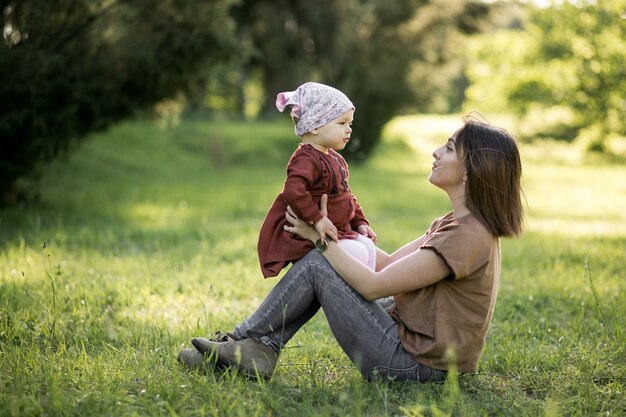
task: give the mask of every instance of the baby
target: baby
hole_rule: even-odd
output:
[[[315,228],[321,237],[316,246],[323,251],[330,238],[337,241],[343,248],[370,268],[375,269],[376,250],[375,246],[376,236],[348,184],[349,174],[347,162],[337,151],[343,149],[349,141],[355,107],[344,93],[324,84],[309,82],[302,85],[292,92],[279,93],[275,104],[281,113],[287,106],[291,106],[291,116],[295,126],[295,134],[301,138],[301,143],[292,155],[287,166],[287,175],[282,192],[277,197],[267,213],[259,234],[258,251],[262,272],[265,278],[276,276],[287,265],[298,260],[314,248],[310,242],[284,230],[286,224],[285,213],[289,205],[300,218]],[[326,217],[319,209],[320,199],[325,193],[328,197],[328,213]]]

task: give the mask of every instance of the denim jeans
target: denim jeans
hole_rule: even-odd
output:
[[[325,314],[332,332],[341,347],[367,380],[378,379],[412,380],[421,382],[445,380],[446,372],[425,366],[415,361],[403,347],[398,335],[397,325],[385,310],[382,303],[367,301],[339,276],[325,258],[317,250],[313,250],[304,257],[295,263],[271,291],[255,312],[235,328],[234,335],[240,338],[252,338],[274,348],[278,353],[303,325],[311,319],[321,307]]]

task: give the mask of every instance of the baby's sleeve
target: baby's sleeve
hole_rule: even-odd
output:
[[[293,155],[287,167],[287,176],[284,186],[283,194],[286,204],[292,208],[300,219],[306,221],[308,225],[312,225],[323,217],[318,205],[313,199],[309,191],[319,178],[321,174],[321,169],[318,161],[310,153],[301,151]]]

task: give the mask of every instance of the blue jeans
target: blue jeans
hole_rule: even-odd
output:
[[[325,314],[333,334],[341,347],[367,380],[378,379],[412,380],[421,382],[434,381],[443,381],[446,375],[446,371],[436,370],[416,362],[403,347],[398,335],[397,325],[385,310],[382,303],[367,301],[339,276],[325,258],[317,250],[313,250],[304,257],[295,263],[271,291],[255,312],[236,327],[233,334],[239,338],[252,338],[274,348],[278,353],[300,328],[312,318],[321,307]]]

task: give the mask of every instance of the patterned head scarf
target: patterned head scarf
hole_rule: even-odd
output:
[[[326,85],[313,82],[307,82],[291,92],[282,92],[277,95],[276,106],[282,113],[287,106],[291,106],[291,116],[296,123],[295,128],[296,135],[301,136],[308,132],[323,126],[347,112],[347,111],[356,109],[353,104],[344,93],[332,87]]]

